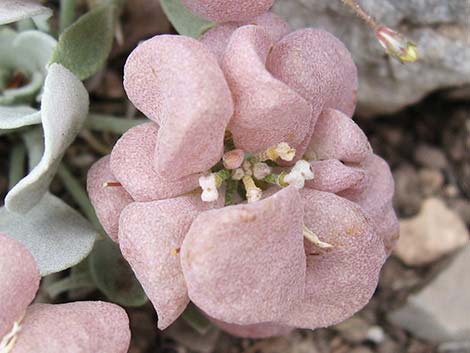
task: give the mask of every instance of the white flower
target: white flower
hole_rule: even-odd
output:
[[[206,176],[201,176],[199,179],[199,184],[203,191],[201,195],[201,197],[202,201],[207,202],[212,202],[217,200],[219,196],[218,190],[217,187],[216,177],[214,173],[213,173]]]
[[[272,168],[267,165],[268,164],[261,162],[257,162],[259,163],[255,163],[253,167],[253,174],[256,179],[261,180],[263,179],[270,174],[271,174],[272,170]]]
[[[296,151],[295,149],[290,147],[288,143],[282,142],[277,145],[275,149],[276,152],[282,160],[287,161],[291,161],[295,158]]]
[[[292,170],[292,171],[299,172],[305,180],[311,180],[314,178],[314,174],[311,168],[311,166],[309,162],[305,160],[300,160],[296,162],[296,163]]]
[[[289,174],[285,175],[283,181],[288,184],[292,185],[298,189],[302,189],[303,188],[305,184],[305,180],[301,173],[297,171],[291,171]]]
[[[288,184],[292,185],[298,189],[302,189],[305,185],[305,180],[311,180],[314,178],[314,174],[311,168],[310,163],[304,160],[299,160],[292,169],[291,172],[286,175],[283,180]]]
[[[262,195],[262,191],[260,188],[254,187],[256,188],[250,188],[246,193],[247,201],[250,203],[255,202],[261,199]]]

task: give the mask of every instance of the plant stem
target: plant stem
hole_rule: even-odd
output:
[[[90,129],[90,130],[103,132],[104,131],[113,133],[118,135],[122,135],[131,128],[141,124],[150,121],[147,119],[127,119],[108,115],[100,114],[90,114],[86,122],[86,127]]]
[[[59,33],[61,33],[76,20],[76,5],[75,0],[60,0],[60,4]]]
[[[357,16],[361,18],[374,32],[378,30],[381,26],[376,20],[363,9],[357,1],[358,0],[342,0],[343,3],[348,6],[355,12]]]
[[[23,143],[17,143],[12,149],[10,154],[9,181],[9,191],[23,178],[25,171],[26,149]]]
[[[96,215],[94,208],[91,203],[86,192],[79,181],[76,179],[66,165],[63,162],[58,169],[58,175],[67,191],[68,191],[88,219],[95,227],[101,234],[106,234],[99,221]]]

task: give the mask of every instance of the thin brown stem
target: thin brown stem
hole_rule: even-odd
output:
[[[374,32],[378,30],[381,26],[381,24],[376,21],[374,17],[368,14],[360,5],[357,1],[358,0],[342,0],[343,3],[348,6],[355,12],[357,16],[361,18]]]

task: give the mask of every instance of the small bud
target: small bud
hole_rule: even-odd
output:
[[[261,199],[262,195],[262,190],[256,186],[252,177],[250,176],[244,176],[242,180],[244,184],[246,192],[246,197],[249,203],[255,202]]]
[[[223,164],[226,169],[230,169],[231,170],[239,168],[242,164],[245,158],[245,152],[239,149],[235,149],[225,153],[223,156]]]
[[[253,174],[252,167],[253,167],[252,163],[246,160],[245,160],[242,165],[243,170],[245,175],[250,176],[254,175]]]
[[[418,58],[417,49],[415,44],[405,38],[399,33],[387,27],[382,26],[375,33],[376,37],[387,53],[391,56],[397,59],[403,63],[406,62],[415,62]]]
[[[253,174],[256,179],[261,180],[271,174],[272,170],[272,168],[267,165],[268,164],[261,162],[257,162],[259,163],[255,163],[253,167]]]
[[[232,173],[232,179],[235,180],[240,181],[245,175],[245,173],[243,169],[241,168],[237,168],[239,169],[235,169]]]
[[[277,145],[275,150],[279,157],[280,158],[285,161],[291,161],[295,158],[296,151],[295,149],[290,147],[288,143],[283,142]]]
[[[214,173],[213,173],[206,176],[201,176],[199,179],[199,184],[203,191],[201,195],[201,197],[202,201],[207,202],[212,202],[217,200],[219,196],[217,185],[216,177]]]

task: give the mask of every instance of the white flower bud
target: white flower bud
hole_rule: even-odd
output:
[[[284,177],[283,181],[288,184],[292,185],[298,189],[302,189],[304,187],[305,183],[305,179],[300,172],[292,170],[294,171],[292,171],[286,175]]]
[[[261,162],[257,162],[259,163],[255,163],[253,167],[253,174],[256,179],[261,180],[263,179],[270,174],[271,174],[272,170],[272,168],[267,165],[268,164]]]
[[[299,172],[305,180],[311,180],[314,178],[314,174],[311,168],[311,166],[309,162],[304,160],[300,160],[296,162],[296,163],[292,170],[292,171]]]
[[[219,196],[217,185],[216,177],[214,173],[213,173],[206,176],[201,176],[199,179],[199,184],[203,191],[202,192],[201,197],[202,201],[207,202],[212,202],[217,200]]]

